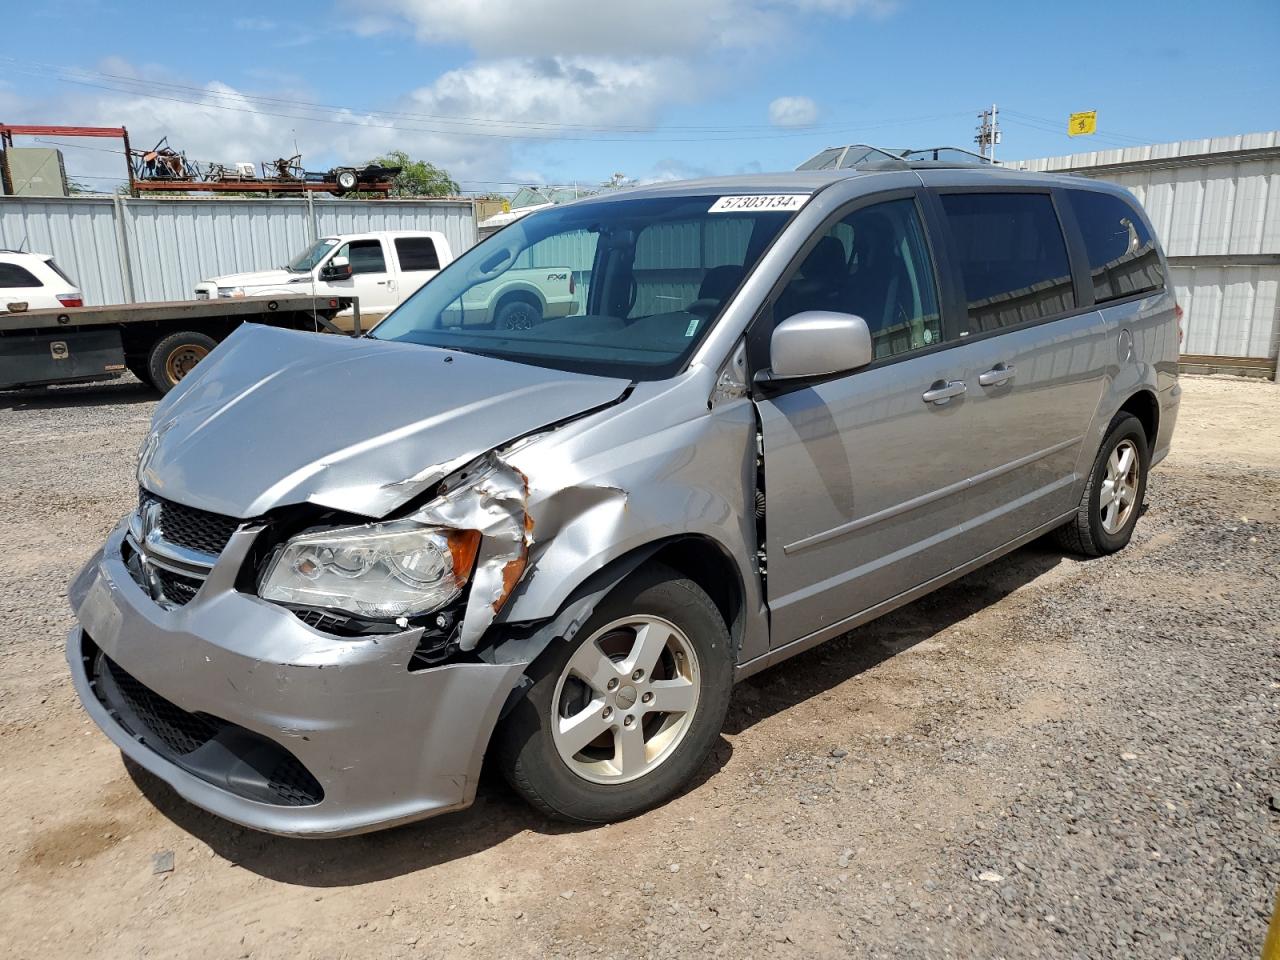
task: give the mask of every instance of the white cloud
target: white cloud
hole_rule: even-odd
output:
[[[424,44],[465,44],[483,57],[520,55],[569,54],[636,56],[683,56],[772,42],[798,13],[847,17],[862,14],[880,16],[892,10],[896,0],[646,0],[642,2],[610,2],[603,0],[406,0],[348,0],[344,9],[356,11],[355,29],[367,35],[395,29],[398,23],[408,22]]]
[[[553,57],[483,61],[443,74],[433,83],[410,94],[415,113],[482,120],[493,118],[529,124],[515,129],[516,136],[538,138],[574,133],[574,128],[623,125],[641,129],[651,124],[660,105],[683,99],[695,82],[690,69],[679,61],[665,58],[620,60],[597,57]],[[479,123],[468,129],[502,133],[505,127]]]
[[[818,115],[817,105],[811,98],[803,96],[784,96],[774,99],[769,105],[768,111],[770,123],[777,127],[790,128],[801,128],[811,126],[815,123]]]

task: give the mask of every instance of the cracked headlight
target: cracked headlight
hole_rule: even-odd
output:
[[[333,609],[371,618],[411,617],[435,611],[459,596],[471,574],[481,536],[479,531],[425,526],[410,519],[302,534],[288,541],[269,568],[259,591],[264,600]]]

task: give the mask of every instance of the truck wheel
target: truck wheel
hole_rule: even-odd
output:
[[[354,190],[358,181],[357,173],[353,170],[345,169],[337,171],[335,179],[340,191],[347,192]]]
[[[167,393],[215,348],[216,342],[207,335],[192,331],[181,331],[164,337],[153,346],[149,355],[147,365],[150,381],[161,393]]]
[[[499,307],[495,316],[495,328],[503,330],[527,330],[541,322],[543,315],[540,304],[521,298],[514,298],[506,301]]]
[[[600,604],[572,641],[557,641],[531,670],[532,685],[495,734],[497,762],[512,786],[537,809],[553,817],[583,823],[612,822],[632,816],[665,801],[689,783],[720,736],[734,678],[729,633],[717,608],[698,585],[674,570],[657,564],[640,570],[613,590]]]

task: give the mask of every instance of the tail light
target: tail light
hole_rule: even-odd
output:
[[[571,296],[576,294],[576,284],[574,275],[572,270],[569,275],[569,292]]]
[[[56,298],[63,307],[83,307],[83,301],[82,294],[78,293],[63,293],[56,294]]]
[[[1181,306],[1175,303],[1174,313],[1177,325],[1178,337],[1178,341],[1181,346],[1184,335],[1182,322],[1183,320],[1184,312]]]

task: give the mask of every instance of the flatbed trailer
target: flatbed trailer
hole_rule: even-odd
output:
[[[7,312],[0,312],[0,389],[111,379],[128,370],[163,393],[168,391],[220,342],[242,323],[251,322],[293,329],[346,334],[331,322],[335,314],[355,304],[356,328],[359,332],[359,309],[353,298],[290,295],[275,297],[178,301]]]

